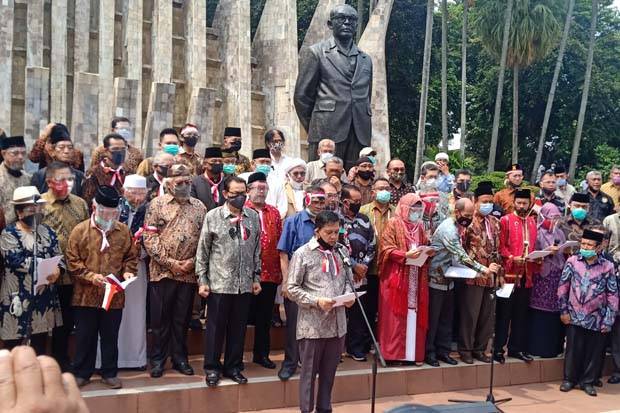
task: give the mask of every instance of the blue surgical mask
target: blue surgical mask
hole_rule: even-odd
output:
[[[390,191],[385,190],[381,190],[377,192],[376,199],[379,202],[385,204],[389,202],[391,198],[391,194]]]
[[[223,170],[224,174],[229,175],[233,175],[236,171],[236,166],[233,164],[226,164],[223,166]]]
[[[376,166],[377,162],[377,160],[375,156],[368,156],[368,158],[371,162],[374,165],[372,166]]]
[[[256,166],[256,172],[260,172],[264,174],[266,175],[264,176],[268,176],[268,174],[272,171],[271,166],[267,165],[260,165]]]
[[[422,217],[423,215],[423,211],[421,210],[410,210],[409,215],[409,221],[411,222],[415,222],[419,221]]]
[[[597,255],[597,254],[596,250],[592,250],[580,249],[579,253],[584,259],[588,259],[593,257]]]
[[[567,185],[567,180],[563,178],[561,178],[557,180],[557,185],[561,187]]]
[[[581,221],[585,219],[587,215],[587,211],[585,209],[581,208],[576,208],[571,210],[571,213],[574,219]]]
[[[164,152],[172,155],[175,156],[179,153],[179,146],[176,144],[167,144],[163,146],[163,150]]]
[[[481,203],[479,206],[479,211],[481,215],[486,216],[490,214],[493,211],[494,205],[493,203]]]

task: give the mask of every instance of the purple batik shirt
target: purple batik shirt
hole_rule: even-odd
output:
[[[561,314],[570,314],[570,324],[587,329],[602,332],[610,332],[618,309],[618,284],[613,263],[599,256],[593,264],[589,264],[579,255],[572,255],[566,262],[558,287],[558,301]]]

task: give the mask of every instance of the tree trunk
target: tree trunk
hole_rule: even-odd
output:
[[[584,119],[587,106],[588,97],[591,79],[596,30],[599,4],[599,0],[592,0],[592,10],[588,52],[585,76],[581,102],[578,118],[577,125],[571,156],[569,171],[570,180],[574,178],[579,150],[582,135]]]
[[[571,24],[573,11],[575,0],[569,0],[568,7],[562,37],[560,42],[558,54],[555,67],[544,115],[542,127],[537,149],[536,156],[531,175],[531,182],[535,180],[541,161],[544,148],[545,139],[555,95],[558,80],[562,64]]]
[[[363,30],[362,25],[363,27],[364,19],[364,0],[357,0],[357,7],[358,21],[356,37],[356,42],[359,43]]]
[[[516,63],[513,68],[513,103],[512,136],[512,164],[518,163],[518,139],[519,117],[519,67]]]
[[[467,76],[467,42],[468,20],[468,4],[469,0],[463,0],[463,11],[462,34],[462,39],[461,50],[462,54],[461,59],[462,59],[461,68],[461,109],[460,132],[460,151],[463,159],[465,155],[465,148],[467,132],[466,129],[466,102],[467,94],[466,96]]]
[[[513,4],[513,0],[507,0],[507,4],[504,16],[504,27],[499,71],[495,105],[492,134],[489,155],[487,170],[489,172],[494,171],[495,165],[500,118],[503,93],[504,79],[506,64],[506,60],[512,15]]]
[[[441,112],[442,147],[444,151],[448,152],[448,129],[447,86],[447,30],[448,32],[447,23],[448,17],[447,0],[441,0],[441,20],[442,24],[441,31]]]
[[[416,155],[414,177],[414,181],[417,182],[423,158],[425,146],[424,147],[426,116],[428,90],[430,66],[432,39],[433,13],[434,9],[434,0],[428,0],[427,2],[425,39],[424,48],[422,77],[420,103],[419,112],[417,140]]]

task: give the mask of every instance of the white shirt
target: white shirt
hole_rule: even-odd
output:
[[[277,175],[283,178],[287,177],[286,176],[286,173],[284,169],[288,162],[291,158],[288,156],[284,154],[282,154],[279,160],[276,160],[272,154],[271,159],[272,163],[271,164],[274,171]]]

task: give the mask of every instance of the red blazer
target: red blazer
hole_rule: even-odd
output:
[[[520,280],[522,276],[526,276],[526,288],[532,288],[532,277],[535,272],[538,271],[539,265],[531,261],[524,263],[518,263],[513,259],[523,257],[535,250],[537,231],[537,225],[534,217],[530,216],[524,219],[513,213],[501,217],[500,223],[500,254],[503,259],[506,276],[506,281],[511,283]],[[525,246],[526,240],[529,240],[529,245]]]

